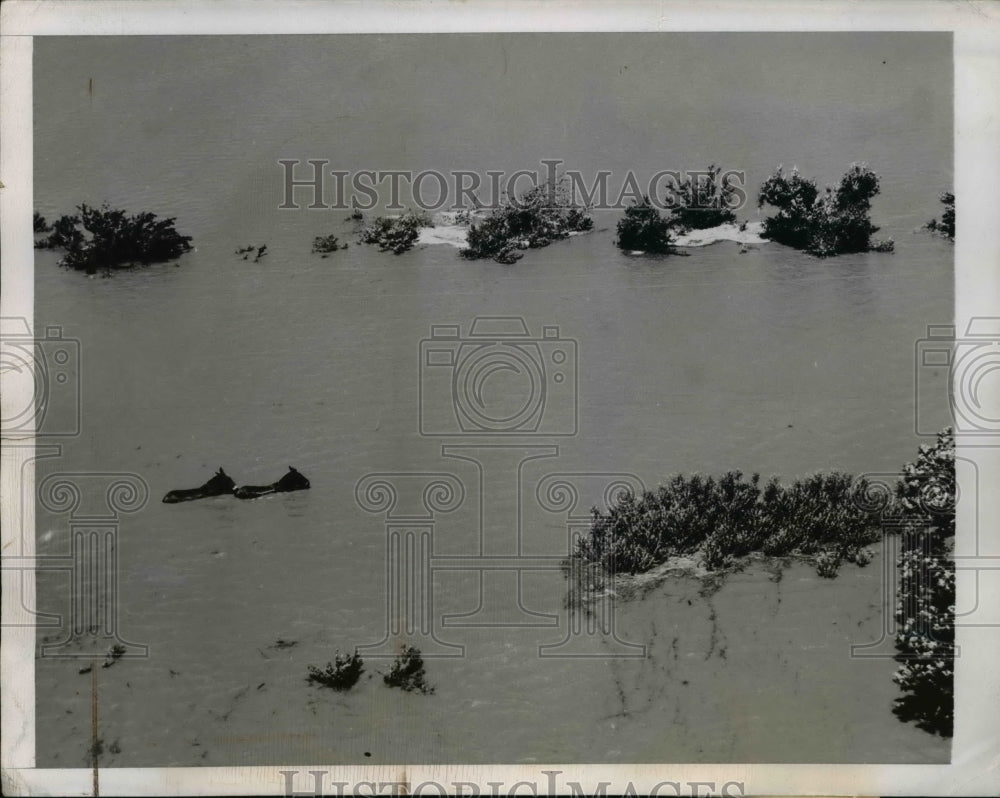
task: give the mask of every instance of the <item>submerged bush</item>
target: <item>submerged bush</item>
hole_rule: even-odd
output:
[[[866,510],[862,499],[868,483],[841,473],[817,474],[783,487],[775,478],[762,486],[756,473],[748,480],[737,470],[718,477],[676,476],[667,484],[638,496],[627,493],[621,496],[605,512],[593,508],[590,534],[579,542],[575,555],[587,562],[600,562],[608,572],[638,573],[649,570],[672,556],[699,554],[708,568],[725,567],[734,558],[757,552],[771,556],[827,554],[836,560],[856,558],[861,549],[879,539],[882,519]]]
[[[953,193],[949,192],[944,192],[939,198],[941,202],[945,205],[945,209],[941,217],[940,221],[936,218],[932,219],[925,225],[926,229],[936,232],[952,241],[955,239],[955,198]]]
[[[47,222],[44,216],[43,216],[36,211],[33,214],[33,227],[35,233],[45,233],[51,231],[51,227]]]
[[[101,269],[106,271],[173,260],[191,249],[190,237],[182,236],[175,230],[175,218],[158,219],[155,214],[147,212],[131,215],[122,210],[112,209],[106,204],[97,209],[81,203],[78,207],[79,215],[64,215],[53,223],[50,235],[35,244],[40,248],[62,249],[67,252],[59,264],[91,274]]]
[[[355,685],[364,671],[363,660],[356,652],[351,655],[342,655],[336,652],[334,662],[329,663],[323,671],[312,665],[308,666],[309,674],[306,680],[312,684],[316,684],[338,691],[346,691]]]
[[[314,238],[312,249],[312,253],[319,253],[325,255],[348,247],[347,243],[341,244],[337,235],[329,235],[327,236],[318,236]]]
[[[817,575],[826,578],[835,578],[838,572],[841,564],[841,559],[839,555],[834,552],[824,551],[817,557],[816,564]]]
[[[872,198],[880,192],[879,177],[864,164],[853,164],[835,189],[828,186],[821,196],[814,180],[802,178],[796,170],[786,177],[781,167],[761,185],[758,196],[758,206],[769,205],[777,209],[777,214],[764,219],[762,233],[764,237],[820,257],[856,252],[877,251],[893,251],[892,241],[873,242],[872,237],[879,228],[872,224],[869,215]]]
[[[432,227],[433,223],[426,215],[408,212],[398,217],[377,217],[369,224],[363,227],[360,232],[361,243],[378,245],[381,252],[390,251],[398,255],[409,250],[415,244],[419,237],[420,229],[424,227]]]
[[[466,259],[490,258],[498,262],[509,264],[520,258],[524,249],[546,247],[554,241],[567,238],[572,232],[582,232],[592,229],[593,221],[584,208],[572,204],[564,184],[537,185],[516,199],[508,198],[479,223],[471,223],[467,235],[467,245],[459,253]]]
[[[671,226],[680,231],[686,231],[692,229],[705,229],[736,221],[732,208],[737,189],[731,182],[728,174],[719,180],[721,168],[711,164],[705,172],[697,173],[681,182],[674,193],[670,218]]]
[[[945,428],[933,446],[921,446],[916,460],[903,466],[903,478],[897,486],[897,495],[905,524],[899,561],[900,577],[895,614],[899,630],[896,636],[897,661],[900,665],[893,678],[905,694],[894,702],[893,710],[901,720],[912,721],[927,731],[950,738],[953,730],[955,593],[955,565],[950,553],[950,542],[954,535],[955,471],[955,443],[951,428]]]
[[[391,687],[397,687],[405,691],[411,692],[413,691],[431,695],[435,689],[427,683],[423,660],[420,651],[413,647],[404,647],[401,653],[394,660],[388,674],[384,675],[383,679],[385,684]]]
[[[671,221],[661,215],[658,209],[651,204],[648,197],[644,197],[642,203],[637,203],[625,209],[624,215],[617,225],[616,246],[626,251],[635,251],[656,254],[666,254],[674,252]]]

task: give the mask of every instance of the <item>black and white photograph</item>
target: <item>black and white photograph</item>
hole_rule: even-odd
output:
[[[10,794],[530,795],[995,794],[1000,606],[997,480],[1000,476],[1000,293],[996,183],[1000,13],[989,4],[849,3],[722,4],[701,14],[693,3],[350,3],[38,3],[8,2],[0,35],[3,468],[3,790]]]

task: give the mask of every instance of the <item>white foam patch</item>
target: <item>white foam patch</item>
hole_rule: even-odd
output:
[[[739,225],[731,223],[726,223],[716,227],[699,230],[693,230],[685,234],[676,236],[675,245],[685,247],[698,247],[705,246],[723,241],[730,241],[742,244],[763,244],[769,242],[761,236],[763,224],[759,222],[749,222],[742,231]]]
[[[468,227],[464,225],[440,225],[440,226],[420,228],[417,244],[442,245],[447,245],[457,248],[465,248],[467,244],[467,237]]]

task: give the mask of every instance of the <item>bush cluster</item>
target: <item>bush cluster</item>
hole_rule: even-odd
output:
[[[821,197],[814,180],[803,178],[795,170],[787,177],[781,167],[761,185],[758,195],[758,208],[766,204],[777,209],[777,214],[766,218],[763,224],[764,237],[820,257],[856,252],[877,251],[892,251],[892,241],[873,242],[872,237],[878,229],[870,220],[871,199],[880,192],[879,177],[864,164],[852,164],[836,189],[829,186]]]
[[[158,219],[155,214],[147,212],[132,215],[104,204],[99,209],[81,203],[77,208],[78,215],[64,215],[55,221],[48,236],[36,242],[36,247],[66,250],[60,264],[93,275],[100,269],[107,271],[172,260],[192,249],[190,237],[180,235],[175,228],[175,218]],[[44,217],[35,216],[35,231],[45,232],[47,227]]]
[[[318,236],[314,238],[312,252],[325,255],[340,250],[349,248],[347,243],[341,244],[337,236],[332,234],[327,236]]]
[[[364,671],[363,662],[360,656],[356,652],[351,655],[342,655],[336,652],[334,662],[330,663],[322,670],[312,665],[308,666],[309,674],[307,678],[307,682],[338,691],[346,691],[355,685]]]
[[[759,551],[769,556],[825,554],[865,564],[871,557],[861,553],[863,547],[879,539],[881,532],[881,518],[866,510],[863,499],[868,483],[841,473],[817,474],[784,487],[775,478],[762,486],[756,473],[748,481],[740,471],[731,471],[720,477],[677,476],[665,485],[641,495],[622,494],[606,512],[593,508],[590,534],[579,543],[575,555],[588,562],[600,562],[609,572],[634,573],[646,571],[674,556],[699,553],[708,568],[723,568],[735,558]]]
[[[637,203],[625,209],[624,215],[617,225],[616,247],[628,251],[635,251],[653,254],[667,254],[674,252],[672,226],[669,218],[664,217],[650,201],[648,197],[644,197],[642,203]]]
[[[895,643],[900,666],[893,677],[904,693],[894,703],[893,710],[900,719],[913,722],[927,731],[950,737],[953,730],[955,591],[955,565],[950,553],[950,544],[955,532],[955,444],[952,430],[948,428],[939,434],[934,446],[921,446],[916,460],[903,466],[903,477],[897,486],[897,498],[905,524],[899,566],[900,579],[895,613],[898,627]]]
[[[681,182],[674,194],[674,200],[671,204],[670,222],[672,227],[679,231],[710,228],[735,221],[735,214],[731,208],[736,188],[730,181],[729,174],[718,180],[722,169],[712,164],[702,173],[697,173]]]
[[[364,226],[360,232],[361,243],[377,245],[382,252],[390,251],[398,255],[411,249],[418,239],[421,227],[433,227],[433,222],[424,214],[410,211],[398,217],[377,217],[369,224]]]
[[[704,171],[684,179],[665,197],[664,206],[670,210],[664,216],[647,196],[625,209],[624,216],[618,221],[616,244],[620,249],[655,254],[668,254],[674,251],[674,235],[696,229],[705,229],[736,221],[731,207],[736,189],[728,175],[719,180],[721,169],[713,164]]]
[[[408,692],[418,692],[431,695],[435,689],[426,682],[426,676],[423,659],[419,650],[413,647],[404,647],[402,651],[394,660],[389,672],[383,676],[384,683],[391,687],[397,687]]]
[[[563,184],[535,186],[517,199],[508,198],[479,223],[471,223],[467,235],[467,245],[459,253],[466,259],[492,259],[500,263],[509,264],[519,259],[524,249],[546,247],[554,241],[566,238],[573,232],[582,232],[592,229],[593,221],[584,208],[573,205]]]

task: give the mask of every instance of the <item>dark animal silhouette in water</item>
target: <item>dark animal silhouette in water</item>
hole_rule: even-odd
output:
[[[234,495],[240,499],[251,499],[274,493],[287,492],[310,489],[309,480],[294,468],[289,465],[289,471],[277,482],[264,486],[240,486],[234,490]]]
[[[217,473],[207,482],[198,488],[174,490],[167,493],[162,500],[165,503],[175,503],[222,495],[232,494],[236,486],[234,481],[220,468]]]

